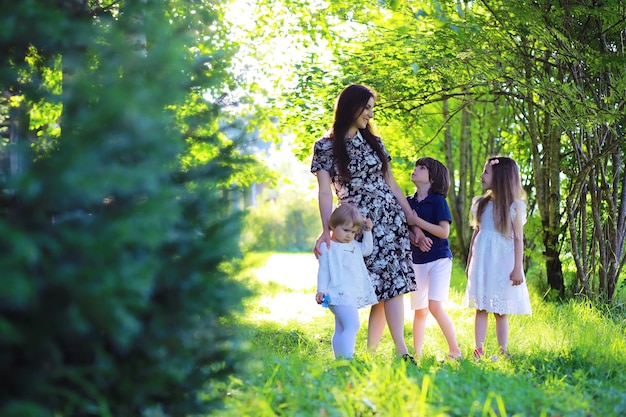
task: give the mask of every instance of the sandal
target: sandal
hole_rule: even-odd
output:
[[[484,354],[483,349],[482,347],[477,347],[479,348],[474,349],[473,354],[474,358],[477,360],[481,360]]]
[[[511,356],[504,348],[500,347],[500,357],[504,359],[510,359],[511,357]],[[491,359],[491,360],[495,362],[499,359],[497,355],[493,355]]]
[[[406,362],[410,362],[415,365],[417,366],[417,364],[415,360],[411,355],[407,353],[402,355],[402,359]]]
[[[511,354],[508,353],[508,351],[501,347],[500,348],[500,352],[502,357],[506,359],[510,359],[511,358]]]

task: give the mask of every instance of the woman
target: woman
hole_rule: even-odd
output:
[[[408,353],[404,337],[404,294],[415,290],[415,279],[412,265],[409,235],[409,225],[417,225],[418,219],[393,176],[389,164],[391,159],[379,137],[374,134],[371,122],[376,95],[371,89],[362,85],[350,85],[341,92],[336,101],[333,126],[329,133],[315,143],[311,170],[317,177],[319,188],[319,207],[323,230],[316,243],[315,253],[318,257],[321,244],[330,245],[329,220],[333,203],[332,189],[334,188],[339,204],[351,203],[358,207],[363,216],[373,220],[374,251],[365,259],[379,303],[371,307],[368,329],[368,351],[375,352],[387,322],[397,353],[406,360],[414,361]]]

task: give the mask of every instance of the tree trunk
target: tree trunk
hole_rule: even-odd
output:
[[[23,101],[19,107],[12,107],[9,113],[10,117],[8,122],[9,126],[9,175],[14,176],[23,172],[27,161],[24,154],[28,147],[29,119],[29,114]]]
[[[531,87],[534,81],[536,68],[531,61],[531,48],[525,44],[528,53],[523,53],[526,90],[526,104],[525,108],[526,124],[531,143],[531,152],[537,202],[543,228],[542,239],[544,247],[544,261],[546,266],[547,282],[551,289],[558,291],[559,296],[564,295],[564,280],[560,255],[560,210],[559,206],[560,198],[560,144],[559,131],[552,128],[550,119],[548,114],[535,105],[533,91]],[[549,71],[544,65],[540,72]],[[547,77],[552,74],[546,73],[539,76]],[[542,124],[544,132],[539,128]]]
[[[473,175],[469,168],[469,159],[470,151],[463,152],[462,149],[468,149],[468,129],[466,125],[469,121],[469,117],[463,115],[460,139],[459,154],[455,156],[452,135],[449,126],[444,130],[444,149],[446,157],[446,165],[449,170],[450,176],[449,199],[452,217],[456,232],[456,243],[457,253],[455,255],[459,257],[464,264],[467,260],[469,235],[468,218],[468,208],[466,203],[468,176]],[[449,103],[446,98],[443,102],[443,114],[444,120],[449,120],[450,116],[449,109]],[[459,170],[456,166],[455,161],[459,161]],[[458,184],[458,191],[455,185]]]
[[[588,18],[582,28],[578,19],[569,19],[564,22],[572,44],[593,40],[590,46],[602,59],[594,65],[587,65],[582,51],[569,61],[567,78],[573,86],[582,105],[572,106],[570,113],[571,120],[567,134],[572,145],[572,155],[576,162],[570,174],[572,180],[567,200],[569,229],[573,257],[577,267],[577,281],[584,294],[602,303],[609,304],[613,302],[616,288],[625,260],[624,247],[626,236],[626,181],[624,173],[624,160],[626,153],[623,143],[624,101],[613,92],[622,91],[626,81],[623,74],[623,65],[612,65],[612,60],[623,57],[624,49],[623,30],[614,32],[610,23],[598,17],[599,13]]]

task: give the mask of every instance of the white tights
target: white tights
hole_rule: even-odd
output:
[[[357,333],[359,329],[360,325],[358,310],[355,306],[334,305],[330,305],[329,308],[335,317],[335,328],[332,340],[332,346],[336,358],[342,358],[349,359],[353,358],[354,354]]]

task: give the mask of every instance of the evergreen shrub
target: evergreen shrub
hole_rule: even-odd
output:
[[[190,38],[166,15],[173,2],[88,2],[57,2],[34,0],[15,2],[2,0],[2,16],[0,86],[32,114],[44,101],[63,108],[58,136],[38,137],[32,130],[29,145],[23,137],[19,154],[5,143],[0,151],[3,157],[19,155],[24,164],[18,172],[2,172],[0,188],[0,416],[169,416],[200,415],[218,404],[204,394],[213,380],[226,377],[240,360],[241,343],[231,320],[247,290],[227,274],[225,266],[239,251],[240,218],[224,210],[220,185],[228,182],[236,162],[233,149],[225,148],[217,132],[207,129],[193,138],[213,151],[205,164],[182,168],[180,161],[187,148],[182,130],[196,132],[199,124],[184,124],[199,113],[183,106],[192,92],[201,93],[204,85],[220,85],[225,74],[196,67],[189,56]],[[130,41],[143,31],[148,41],[145,53]],[[63,68],[62,86],[49,74]],[[4,105],[0,110],[6,123],[10,113]],[[203,111],[217,118],[215,108]],[[201,123],[211,125],[215,120],[205,119]]]

